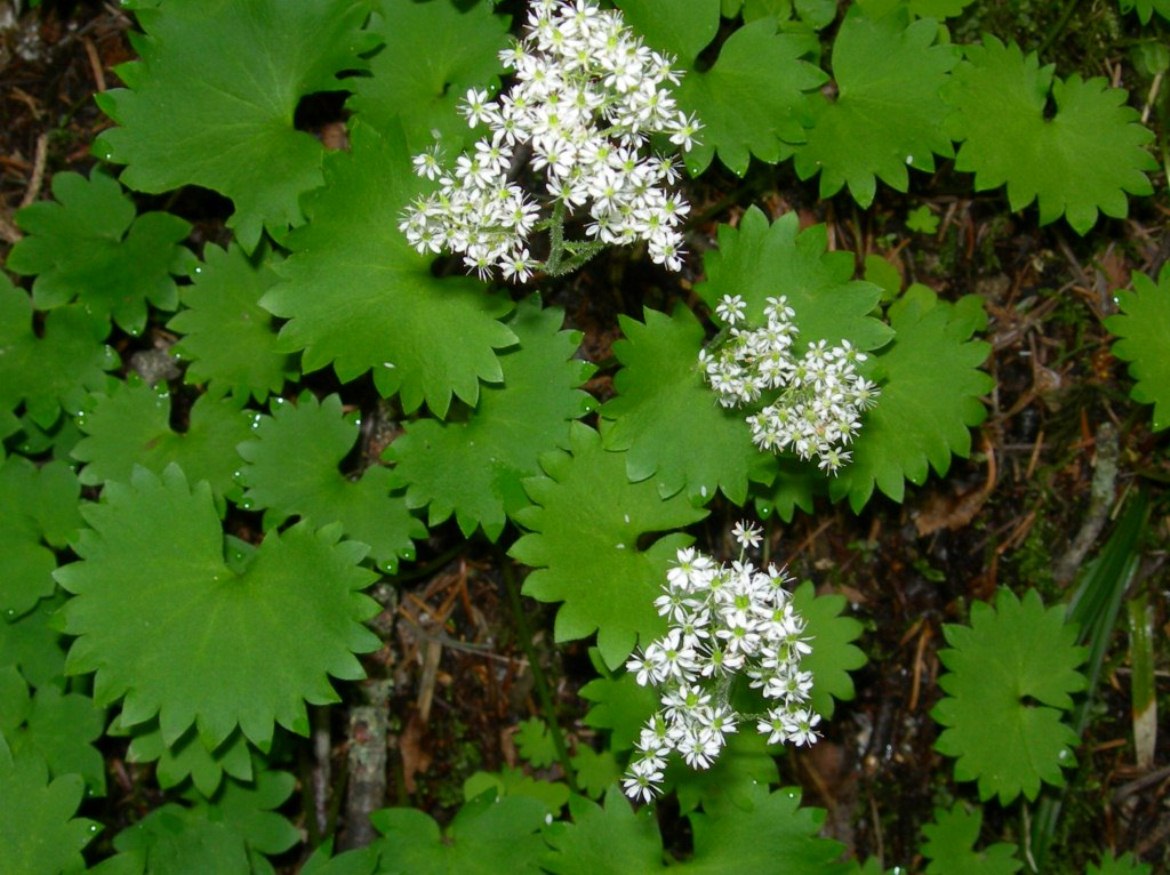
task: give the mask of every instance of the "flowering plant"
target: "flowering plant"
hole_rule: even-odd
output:
[[[640,685],[655,685],[660,691],[662,708],[648,720],[635,747],[640,754],[632,762],[623,785],[628,796],[650,801],[659,791],[667,758],[672,751],[679,753],[690,767],[705,769],[717,758],[727,738],[748,715],[738,713],[730,703],[735,678],[742,673],[772,706],[757,718],[757,730],[768,737],[769,745],[787,741],[799,745],[815,743],[820,716],[807,707],[813,680],[811,672],[801,670],[801,660],[811,649],[803,618],[794,610],[786,585],[790,582],[783,568],[758,569],[743,557],[747,549],[760,544],[761,530],[741,521],[733,530],[741,549],[739,560],[729,565],[717,564],[712,558],[689,548],[680,549],[655,608],[671,623],[667,633],[626,663]]]
[[[553,275],[574,269],[606,245],[646,241],[651,259],[673,270],[681,270],[683,239],[678,225],[691,208],[684,198],[665,189],[679,177],[672,157],[645,154],[652,134],[666,135],[671,143],[688,151],[701,124],[678,108],[665,86],[680,82],[669,56],[649,49],[623,22],[620,11],[602,11],[593,0],[539,0],[531,5],[524,36],[501,54],[501,61],[516,74],[512,91],[493,101],[485,90],[468,89],[462,110],[471,127],[486,126],[488,132],[449,169],[443,167],[438,146],[413,158],[418,174],[439,181],[440,190],[417,199],[408,209],[399,226],[419,252],[451,250],[463,254],[465,265],[485,279],[498,267],[505,278],[526,281],[537,268]],[[584,241],[565,241],[563,225],[569,212],[587,204],[590,219]],[[525,162],[545,175],[543,199],[534,199],[515,180]],[[528,237],[536,228],[550,231],[550,251],[543,263],[531,256]]]
[[[846,340],[831,348],[822,340],[810,345],[799,359],[792,350],[798,332],[792,318],[796,315],[784,296],[767,298],[765,327],[751,329],[743,327],[745,303],[740,295],[724,295],[715,311],[729,328],[730,337],[712,353],[705,349],[698,356],[705,375],[725,408],[755,404],[767,390],[781,390],[774,400],[747,418],[756,447],[777,452],[790,450],[806,461],[816,455],[820,469],[833,474],[851,459],[851,452],[845,448],[861,428],[861,414],[876,404],[879,388],[856,372],[856,366],[868,358]]]

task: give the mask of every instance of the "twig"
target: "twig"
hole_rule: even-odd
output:
[[[1092,479],[1089,510],[1068,551],[1056,563],[1053,570],[1053,579],[1060,584],[1066,584],[1073,579],[1083,562],[1084,558],[1098,538],[1114,502],[1119,458],[1119,443],[1116,430],[1112,423],[1104,422],[1098,427],[1094,440],[1097,451],[1096,469]]]
[[[1124,802],[1128,797],[1170,778],[1170,765],[1150,772],[1119,787],[1113,792],[1111,799],[1113,805],[1117,806]]]
[[[328,809],[330,796],[332,775],[331,763],[332,741],[330,722],[330,709],[322,707],[313,709],[313,737],[314,767],[312,773],[313,795],[313,818],[317,837],[327,836],[329,827]]]
[[[87,36],[82,38],[82,43],[91,67],[95,83],[95,88],[98,93],[106,92],[107,88],[102,62],[95,45],[91,39]]]
[[[1165,71],[1159,71],[1154,76],[1145,102],[1141,114],[1141,122],[1144,126],[1148,121],[1153,106],[1156,102]]]
[[[47,155],[47,133],[42,133],[37,137],[33,169],[29,185],[21,201],[20,208],[26,207],[32,204],[40,193],[43,184]]]
[[[366,681],[360,685],[367,704],[354,707],[351,712],[349,727],[349,778],[346,794],[346,828],[338,839],[341,850],[366,847],[376,839],[376,833],[368,818],[371,813],[384,806],[387,793],[387,731],[389,720],[389,700],[393,682],[386,679]]]
[[[13,245],[23,239],[23,234],[10,222],[2,215],[0,215],[0,238],[5,242]]]
[[[911,693],[907,708],[910,713],[917,710],[921,686],[921,677],[924,664],[924,654],[927,643],[933,636],[932,628],[928,624],[924,624],[922,632],[919,636],[915,654]]]

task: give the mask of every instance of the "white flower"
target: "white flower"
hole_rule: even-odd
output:
[[[677,753],[691,768],[708,769],[720,755],[728,736],[738,731],[742,722],[751,719],[770,744],[785,742],[801,745],[816,742],[819,717],[807,707],[813,684],[812,674],[800,669],[801,658],[812,650],[802,617],[795,611],[789,593],[783,588],[788,580],[783,570],[770,565],[764,570],[743,559],[723,566],[691,547],[680,549],[655,606],[669,624],[666,634],[629,659],[626,666],[640,685],[657,687],[660,708],[642,730],[636,746],[638,752],[622,785],[632,799],[650,801],[661,789],[653,775],[662,775],[669,757]],[[739,714],[731,704],[731,691],[738,672],[773,705],[765,716]],[[734,528],[742,547],[759,544],[760,529],[745,520]]]
[[[716,309],[716,315],[729,326],[737,325],[743,319],[746,306],[744,299],[739,295],[723,295]]]
[[[796,336],[793,311],[784,296],[768,297],[764,311],[766,325],[757,328],[744,325],[745,306],[740,295],[723,295],[715,314],[729,326],[729,338],[714,351],[706,350],[699,357],[700,366],[723,407],[740,407],[757,402],[765,392],[776,392],[771,401],[746,417],[754,444],[763,451],[792,452],[806,461],[816,457],[820,469],[832,475],[849,462],[852,455],[847,448],[860,430],[862,413],[876,404],[877,387],[859,375],[854,367],[867,358],[847,341],[831,347],[823,339],[811,344],[798,359],[791,350]]]
[[[645,802],[652,800],[657,793],[660,785],[664,779],[664,774],[654,759],[641,759],[633,762],[626,777],[623,781],[624,792],[633,799],[640,799]]]
[[[734,526],[732,532],[733,536],[744,550],[757,547],[761,541],[762,529],[745,521],[739,521]]]
[[[530,257],[528,248],[524,248],[518,252],[514,252],[503,262],[501,267],[504,278],[510,280],[515,280],[519,282],[524,282],[530,277],[537,263]]]
[[[671,157],[646,155],[650,134],[663,134],[685,150],[701,125],[678,110],[666,86],[679,82],[668,57],[649,50],[623,22],[619,11],[603,11],[595,0],[533,0],[522,38],[500,53],[500,60],[515,73],[512,90],[495,100],[483,89],[469,88],[459,107],[471,127],[486,125],[489,131],[469,155],[459,156],[448,174],[433,153],[414,158],[416,171],[441,182],[440,200],[429,204],[425,229],[409,221],[422,207],[412,205],[403,224],[410,243],[421,251],[449,249],[464,255],[467,266],[484,276],[498,267],[506,277],[524,280],[543,265],[534,264],[518,270],[514,256],[528,245],[527,238],[543,216],[562,223],[579,209],[587,210],[586,235],[607,244],[646,243],[651,260],[673,270],[682,270],[685,243],[678,229],[690,205],[664,188],[679,178]],[[498,193],[513,188],[519,155],[529,155],[530,168],[545,176],[538,201],[519,220],[514,209],[500,209]]]
[[[435,144],[430,148],[412,159],[412,163],[418,175],[434,181],[443,173],[440,162],[441,152],[439,145]]]
[[[787,715],[782,719],[787,739],[798,746],[814,743],[820,735],[814,729],[820,722],[820,715],[807,709],[800,709]]]
[[[489,96],[487,92],[479,89],[471,88],[466,93],[460,110],[472,128],[489,119],[490,115],[488,104]]]

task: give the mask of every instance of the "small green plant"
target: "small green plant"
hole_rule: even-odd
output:
[[[945,728],[937,741],[938,750],[957,759],[955,767],[957,780],[977,780],[981,799],[997,796],[1002,804],[1010,803],[1021,793],[1030,801],[1038,794],[1041,782],[1061,784],[1061,768],[1075,765],[1072,749],[1079,737],[1062,720],[1062,712],[1072,707],[1071,694],[1085,688],[1085,677],[1075,669],[1086,658],[1085,648],[1075,646],[1076,628],[1066,625],[1061,605],[1044,609],[1036,590],[1029,590],[1022,602],[1008,590],[1002,590],[994,608],[982,602],[972,605],[970,626],[949,626],[944,629],[950,648],[939,654],[948,671],[938,682],[947,695],[934,709],[932,716]],[[996,726],[996,733],[987,732],[988,724]]]
[[[114,124],[94,144],[101,167],[54,176],[51,197],[16,214],[24,238],[12,247],[0,285],[0,798],[25,800],[0,829],[0,855],[20,872],[270,872],[304,852],[303,873],[579,873],[780,871],[809,875],[862,870],[820,832],[826,815],[780,781],[778,742],[811,743],[854,696],[863,624],[807,580],[790,591],[757,530],[741,527],[739,562],[720,563],[722,522],[746,508],[785,520],[839,501],[855,512],[947,473],[987,415],[988,317],[980,297],[909,284],[878,253],[841,251],[826,224],[754,205],[748,188],[698,218],[690,206],[761,164],[864,212],[886,188],[904,193],[943,164],[1026,222],[1064,222],[1080,236],[1152,191],[1151,135],[1121,89],[1074,72],[1065,78],[1015,42],[955,43],[944,19],[961,16],[971,0],[614,0],[533,0],[513,22],[487,0],[251,0],[229,3],[136,0],[135,60],[117,68],[123,85],[97,97]],[[445,796],[460,805],[448,822],[403,804],[370,815],[379,836],[364,848],[334,854],[330,823],[320,846],[302,848],[291,766],[311,730],[309,707],[328,709],[387,662],[368,657],[393,639],[374,618],[443,539],[494,553],[543,710],[514,733],[520,759],[495,768],[471,756]],[[938,808],[921,845],[928,873],[1018,872],[1031,858],[1002,842],[979,843],[983,811],[965,807],[966,781],[1005,807],[1063,784],[1083,727],[1065,719],[1086,684],[1084,651],[1063,607],[1006,590],[945,627],[937,751],[954,759],[955,804]],[[1169,423],[1170,267],[1155,282],[1139,274],[1107,324],[1159,431]],[[158,787],[98,856],[83,796],[106,792],[99,740],[117,740]],[[553,646],[588,639],[595,675],[580,687],[583,714],[558,713],[541,672],[520,595],[551,606]],[[231,201],[222,240],[194,246],[188,220],[136,205],[135,197],[203,186]],[[639,263],[638,296],[611,321],[612,358],[583,347],[582,316],[623,265]],[[296,125],[302,98],[344,92],[346,148],[332,151]],[[131,373],[148,338],[170,340],[176,375],[154,383]],[[927,205],[897,211],[913,232],[936,234],[941,217]],[[365,429],[385,410],[394,425],[380,444]],[[1146,22],[1163,0],[1121,1]],[[1131,856],[1099,871],[1141,871]],[[530,291],[487,282],[495,271]]]
[[[1134,290],[1118,293],[1116,300],[1121,312],[1106,319],[1106,327],[1119,338],[1113,349],[1115,356],[1129,363],[1130,374],[1137,381],[1131,393],[1135,401],[1154,405],[1152,427],[1157,431],[1170,427],[1170,354],[1166,342],[1170,325],[1170,267],[1164,266],[1157,282],[1142,274],[1133,277]]]

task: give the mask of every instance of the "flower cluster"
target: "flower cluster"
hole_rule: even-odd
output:
[[[852,458],[847,447],[860,429],[862,413],[876,404],[879,391],[876,385],[858,374],[855,366],[868,358],[845,340],[832,348],[822,340],[810,345],[798,359],[793,350],[797,330],[793,322],[794,312],[784,296],[767,299],[765,327],[745,328],[745,303],[741,296],[724,296],[715,311],[729,328],[729,339],[712,354],[704,349],[699,356],[700,365],[724,408],[754,405],[768,392],[780,390],[773,401],[747,417],[756,447],[777,453],[790,451],[807,461],[815,456],[821,469],[832,475]]]
[[[738,674],[746,675],[752,688],[759,690],[769,710],[753,717],[770,744],[789,742],[799,745],[814,743],[820,717],[807,706],[813,679],[810,673],[800,669],[801,658],[811,650],[803,619],[793,608],[784,570],[771,565],[761,570],[742,558],[726,567],[710,558],[690,548],[678,550],[676,565],[669,571],[663,594],[655,602],[658,612],[670,621],[667,633],[626,664],[640,685],[655,685],[660,692],[661,709],[652,716],[643,729],[623,786],[628,797],[649,801],[659,792],[668,756],[677,751],[692,768],[707,769],[718,756],[727,738],[747,716],[737,713],[728,702],[733,681]],[[759,543],[760,530],[741,523],[733,531],[743,550]]]
[[[471,127],[485,126],[489,133],[456,159],[453,169],[444,167],[437,147],[413,159],[417,173],[440,182],[439,191],[414,201],[399,227],[419,252],[449,250],[463,254],[465,265],[485,279],[498,267],[506,279],[525,280],[538,268],[554,273],[568,269],[604,245],[646,241],[651,259],[674,270],[681,269],[683,252],[680,225],[690,206],[666,187],[678,179],[678,170],[671,156],[646,154],[650,135],[660,134],[687,151],[701,125],[678,108],[666,85],[680,81],[668,57],[648,49],[624,24],[619,11],[602,11],[594,0],[533,0],[523,37],[500,55],[505,66],[514,71],[514,86],[497,100],[477,88],[468,91],[462,109]],[[563,220],[579,207],[588,207],[587,239],[574,244],[562,241]],[[532,230],[550,228],[551,251],[544,264],[531,257],[528,242]],[[516,181],[526,161],[544,180],[542,197],[534,199]]]

